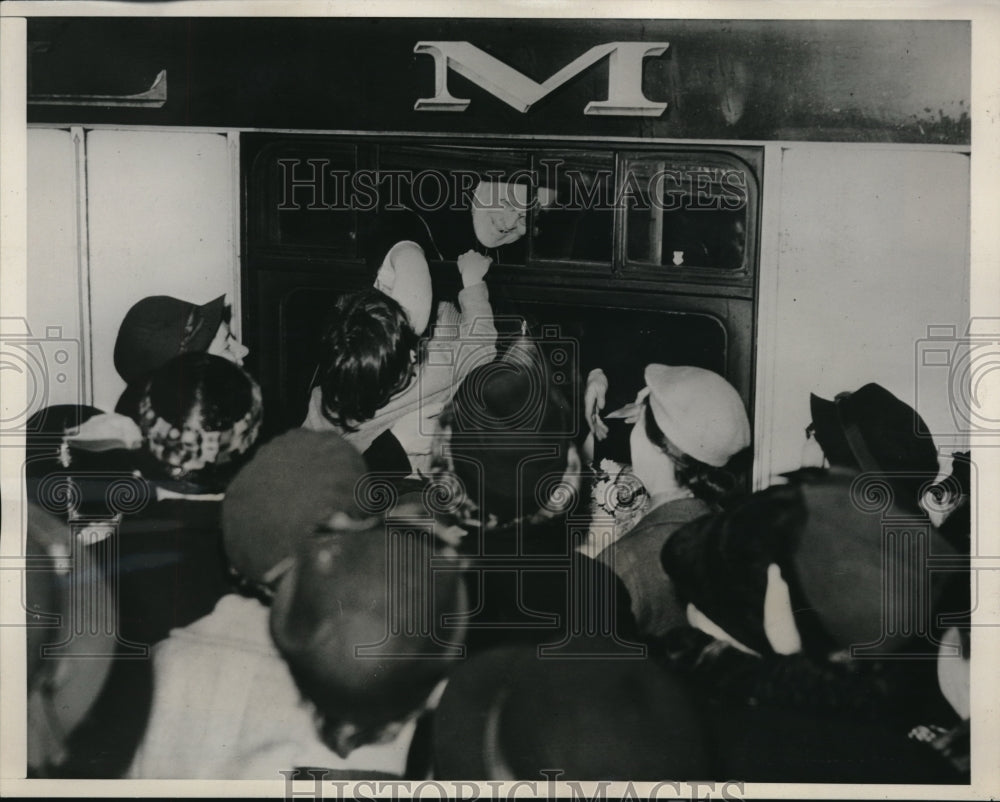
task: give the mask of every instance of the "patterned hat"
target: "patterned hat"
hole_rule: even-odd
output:
[[[221,467],[246,454],[259,435],[263,412],[260,386],[244,371],[224,358],[203,353],[185,354],[170,361],[151,375],[138,405],[138,423],[144,437],[146,449],[172,479],[182,479],[194,476],[209,467]]]

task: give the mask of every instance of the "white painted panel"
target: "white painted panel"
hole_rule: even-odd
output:
[[[25,320],[33,350],[43,368],[31,405],[35,410],[49,404],[86,402],[85,338],[81,301],[86,295],[78,245],[78,203],[83,203],[77,180],[76,144],[70,130],[30,129],[27,134],[27,267]]]
[[[951,450],[964,444],[952,418],[947,389],[948,372],[918,365],[920,348],[930,325],[954,326],[961,336],[969,319],[969,159],[964,154],[913,149],[870,148],[803,144],[783,150],[776,299],[770,307],[774,354],[759,354],[760,381],[774,387],[761,436],[770,439],[771,474],[799,467],[811,391],[827,399],[875,380],[919,410],[936,436],[939,447]]]
[[[89,131],[87,142],[95,395],[97,407],[112,408],[125,385],[113,366],[113,348],[119,325],[130,306],[147,295],[169,295],[201,304],[225,292],[231,302],[237,292],[232,220],[237,219],[231,180],[231,167],[226,136],[214,133],[111,131]]]

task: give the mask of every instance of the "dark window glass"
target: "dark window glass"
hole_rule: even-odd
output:
[[[614,200],[615,189],[613,153],[564,156],[552,155],[538,158],[535,163],[539,181],[549,192],[540,194],[541,203],[535,215],[532,233],[532,254],[537,259],[567,261],[611,263],[613,252]]]
[[[626,206],[626,259],[629,264],[673,269],[702,268],[727,271],[746,270],[748,216],[754,189],[749,171],[736,161],[729,162],[720,157],[701,161],[677,159],[647,159],[627,162],[619,193]]]
[[[251,230],[252,239],[264,247],[296,251],[308,249],[345,256],[355,256],[358,207],[352,194],[352,181],[357,172],[357,156],[355,147],[306,142],[290,144],[280,143],[263,149],[254,162],[251,176],[250,191],[259,193],[263,201],[256,211]]]

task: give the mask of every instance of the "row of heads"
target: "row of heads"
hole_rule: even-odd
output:
[[[233,480],[222,506],[224,547],[234,568],[269,596],[271,635],[304,693],[323,711],[323,738],[344,757],[362,745],[393,737],[405,721],[418,713],[436,684],[447,674],[449,683],[435,715],[435,758],[441,777],[520,779],[554,766],[579,779],[651,778],[710,770],[710,741],[704,715],[686,689],[650,662],[630,660],[605,643],[585,660],[546,658],[533,648],[506,648],[463,660],[461,631],[440,632],[434,623],[442,611],[467,614],[472,605],[457,571],[440,571],[430,579],[427,565],[446,548],[413,520],[428,518],[428,495],[398,499],[387,515],[374,514],[361,489],[366,467],[359,453],[336,434],[294,430],[266,443]],[[833,486],[808,491],[805,501],[790,487],[776,487],[733,515],[700,519],[668,540],[660,559],[684,596],[741,643],[764,653],[775,635],[767,612],[771,583],[754,572],[774,560],[791,588],[792,608],[813,611],[838,646],[871,643],[878,637],[883,607],[883,553],[878,519],[844,507],[844,495]],[[393,599],[424,599],[425,605],[393,607]],[[902,558],[910,588],[921,581]],[[944,554],[940,544],[930,543],[932,554]]]
[[[244,435],[226,435],[227,428],[255,429],[260,420],[260,390],[247,375],[216,366],[196,354],[209,354],[240,366],[248,351],[229,331],[230,310],[222,296],[200,306],[166,296],[151,296],[132,306],[122,324],[115,348],[115,364],[130,386],[150,389],[139,417],[145,434],[174,479],[210,465],[216,453],[220,463],[246,450]],[[388,291],[373,290],[342,297],[337,306],[340,324],[328,327],[326,351],[341,352],[355,370],[339,371],[324,392],[324,402],[346,426],[372,417],[380,406],[413,378],[417,331],[409,322],[429,315],[430,281],[425,271],[380,275],[375,284]],[[880,385],[871,383],[852,393],[842,393],[830,401],[811,395],[812,432],[830,464],[895,474],[904,503],[918,503],[918,485],[939,470],[936,448],[920,415]],[[656,440],[656,427],[677,451],[709,466],[721,466],[748,445],[750,428],[743,405],[733,388],[718,375],[698,368],[651,365],[645,371],[648,400],[647,426],[635,428]],[[472,411],[473,429],[510,428],[513,415],[527,422],[519,430],[548,434],[573,430],[574,421],[566,422],[575,398],[539,397],[538,383],[548,384],[539,355],[528,348],[510,348],[506,362],[471,375],[457,398],[457,409]],[[508,201],[522,206],[528,202],[511,187],[494,184],[477,188],[485,207],[507,197],[498,191],[515,192]],[[239,450],[215,446],[219,440],[234,443]],[[390,354],[374,345],[381,342],[393,344]],[[206,442],[205,448],[193,448],[198,439]],[[178,355],[186,358],[165,368]]]
[[[135,383],[137,404],[133,411],[146,445],[169,478],[206,481],[213,472],[221,472],[215,486],[232,474],[222,466],[236,467],[258,437],[263,413],[260,387],[233,359],[195,350],[172,359]],[[499,359],[476,368],[468,375],[440,420],[452,435],[453,468],[469,462],[498,461],[494,476],[511,460],[518,461],[524,456],[503,447],[505,439],[523,443],[527,435],[559,441],[553,459],[537,461],[523,478],[528,488],[544,474],[564,471],[577,427],[574,393],[559,392],[549,374],[551,361],[541,352],[545,345],[525,334],[515,338]],[[840,394],[832,401],[811,394],[812,434],[830,464],[890,475],[898,498],[905,508],[917,509],[923,485],[939,471],[937,449],[918,413],[879,384],[871,383],[854,392]],[[635,428],[665,453],[686,456],[705,466],[722,467],[750,444],[750,428],[743,402],[733,387],[714,372],[690,366],[649,365],[645,370],[645,426]],[[504,514],[526,487],[490,482],[486,492],[503,496]],[[222,298],[209,304],[224,325]],[[215,318],[206,319],[200,330],[209,331]]]
[[[428,495],[398,503],[388,514],[376,513],[363,491],[367,469],[362,456],[337,434],[293,430],[263,445],[230,484],[222,509],[224,548],[235,571],[271,599],[271,634],[302,688],[321,710],[338,712],[324,718],[324,738],[341,754],[393,734],[401,721],[414,714],[448,667],[459,659],[460,637],[399,639],[359,660],[358,645],[378,646],[387,621],[392,569],[389,524],[427,515]],[[641,776],[648,770],[658,777],[671,766],[682,772],[696,770],[707,761],[702,719],[681,686],[649,665],[617,660],[566,663],[542,660],[533,650],[482,655],[454,671],[439,712],[439,761],[448,775],[514,779],[536,769],[539,755],[580,777]],[[670,539],[661,557],[666,572],[678,578],[688,599],[741,643],[765,651],[773,628],[764,616],[748,621],[726,601],[738,600],[740,609],[766,608],[767,582],[756,588],[748,567],[775,561],[791,587],[793,606],[816,610],[838,645],[869,642],[877,636],[882,601],[882,555],[877,520],[843,508],[843,493],[810,491],[807,505],[777,489],[733,516],[706,520]],[[530,372],[515,361],[488,365],[459,391],[458,406],[471,405],[458,434],[469,437],[469,462],[481,449],[480,435],[495,439],[510,430],[504,423],[530,388]],[[444,610],[467,611],[470,602],[456,572],[446,573],[427,586],[423,569],[441,545],[407,525],[401,537],[410,570],[395,574],[400,599],[434,596],[430,608],[405,610],[410,615]],[[654,366],[647,374],[650,416],[677,438],[672,421],[683,417],[685,395],[708,377]],[[647,734],[638,753],[608,750],[608,738],[578,739],[588,726],[615,727],[624,719]],[[564,419],[566,408],[553,401],[528,426],[543,437],[548,426]],[[713,461],[712,439],[694,438],[683,447]],[[602,705],[578,704],[577,694],[600,686]],[[530,726],[539,709],[559,714],[553,726]],[[677,726],[658,729],[650,710],[666,711]],[[497,411],[497,417],[477,418],[475,407]],[[403,620],[398,632],[420,631]]]

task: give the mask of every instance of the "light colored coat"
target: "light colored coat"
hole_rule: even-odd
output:
[[[153,649],[154,695],[147,729],[127,775],[131,779],[224,779],[283,780],[279,772],[301,767],[330,768],[334,773],[347,772],[402,776],[416,723],[412,719],[389,743],[363,746],[343,759],[321,742],[314,720],[314,707],[302,697],[286,664],[270,638],[267,607],[256,600],[232,594],[222,598],[213,612],[185,628],[175,630]]]

